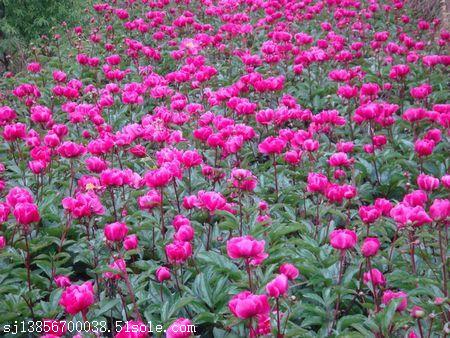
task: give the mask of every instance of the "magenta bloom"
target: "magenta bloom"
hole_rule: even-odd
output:
[[[57,150],[60,155],[65,158],[74,158],[82,155],[86,152],[86,148],[82,145],[69,141],[65,142],[59,146]]]
[[[159,169],[149,171],[145,174],[144,178],[146,185],[152,188],[164,187],[165,186],[172,180],[173,176],[172,172],[164,167]]]
[[[268,254],[264,252],[265,242],[264,240],[258,241],[249,235],[244,237],[235,237],[227,241],[226,247],[228,256],[233,259],[246,259],[250,260],[250,264],[255,265],[259,265],[264,259],[268,257]]]
[[[186,168],[189,168],[194,167],[200,165],[203,161],[201,156],[197,151],[189,150],[187,151],[185,151],[182,156],[181,161]]]
[[[392,291],[390,290],[386,290],[383,294],[382,299],[382,303],[387,305],[388,304],[389,304],[392,299],[401,298],[402,300],[398,306],[397,307],[396,311],[402,312],[405,308],[406,309],[408,303],[407,298],[408,297],[406,293],[401,291],[397,292]]]
[[[340,152],[332,154],[328,160],[328,164],[333,167],[346,167],[350,166],[353,162],[353,159],[349,159],[346,153],[344,152]]]
[[[405,203],[400,203],[390,211],[390,215],[396,222],[398,227],[400,228],[404,227],[409,224],[418,227],[422,226],[433,221],[423,208],[424,207],[418,206],[412,207]]]
[[[359,209],[359,215],[361,219],[364,223],[369,224],[376,222],[376,221],[381,215],[381,211],[375,206],[361,206]]]
[[[192,246],[190,242],[186,242],[176,241],[172,243],[167,245],[166,244],[165,250],[168,258],[171,263],[177,264],[181,264],[185,262],[192,254]]]
[[[94,291],[91,282],[86,282],[81,285],[73,285],[66,288],[62,294],[59,303],[64,308],[66,312],[72,315],[75,315],[80,312],[87,312],[89,306],[94,303]]]
[[[223,195],[214,191],[204,191],[202,190],[198,192],[196,201],[195,206],[199,208],[205,209],[209,211],[211,215],[217,210],[227,210],[227,201]]]
[[[378,208],[383,216],[389,216],[390,210],[391,210],[393,206],[391,202],[389,200],[382,198],[377,198],[375,201],[374,205]]]
[[[128,229],[125,223],[118,222],[114,222],[116,223],[107,224],[104,229],[104,233],[106,238],[110,241],[115,242],[119,242],[123,240],[127,234],[128,233]]]
[[[232,298],[228,304],[228,306],[232,314],[238,318],[242,319],[246,319],[260,315],[268,314],[270,308],[267,297],[266,295],[255,295],[248,291],[243,291]]]
[[[297,278],[299,276],[299,272],[297,268],[292,264],[288,263],[284,263],[280,266],[279,271],[280,273],[285,275],[289,280],[293,280]]]
[[[414,149],[418,156],[421,157],[427,156],[431,155],[433,151],[436,144],[435,141],[426,139],[422,140],[421,141],[420,139],[416,141],[414,145]]]
[[[112,270],[113,271],[108,271],[103,274],[103,277],[109,279],[121,279],[124,273],[126,273],[126,262],[122,259],[116,259],[115,261],[108,265],[108,268]]]
[[[40,220],[40,216],[39,211],[37,205],[33,203],[29,203],[25,202],[26,203],[19,203],[15,205],[14,209],[13,214],[16,219],[17,222],[22,225],[28,225],[34,222],[38,222]]]
[[[32,62],[27,65],[27,70],[32,73],[39,73],[41,70],[41,65],[37,62]]]
[[[23,188],[17,187],[13,187],[8,193],[6,197],[6,201],[9,206],[13,208],[19,203],[34,203],[34,199],[30,192],[27,190]]]
[[[266,290],[267,294],[271,297],[278,298],[285,295],[288,289],[288,279],[286,275],[282,274],[280,274],[271,281],[266,285]]]
[[[283,150],[286,144],[286,143],[283,139],[274,137],[272,136],[268,136],[264,141],[259,144],[258,149],[260,153],[267,154],[280,154]]]
[[[371,257],[376,255],[380,247],[380,242],[377,238],[373,237],[369,237],[365,239],[361,247],[361,253],[362,253],[364,257]]]
[[[256,177],[249,170],[243,169],[234,168],[231,173],[231,181],[234,187],[244,191],[252,191],[256,188],[257,182]]]
[[[194,239],[195,232],[193,227],[189,225],[181,225],[177,230],[177,231],[174,236],[174,240],[185,242],[186,242],[190,241]]]
[[[307,190],[310,192],[316,192],[323,193],[327,187],[329,182],[328,183],[328,178],[324,175],[320,173],[309,173],[307,179]]]
[[[131,234],[133,235],[126,236],[123,242],[124,249],[128,251],[129,250],[137,249],[139,241],[137,236],[135,234]]]
[[[432,219],[436,221],[442,221],[446,219],[450,216],[450,200],[448,199],[435,199],[430,207],[429,212]]]
[[[383,274],[377,269],[373,269],[368,272],[365,272],[363,275],[363,280],[366,285],[370,282],[371,284],[375,286],[379,285],[383,286],[386,284],[386,280]]]
[[[417,178],[417,183],[420,189],[430,192],[438,188],[439,186],[439,179],[436,178],[432,176],[423,174],[420,174]]]
[[[92,192],[86,193],[76,193],[75,198],[71,197],[67,197],[62,200],[62,204],[64,209],[71,213],[74,218],[77,219],[84,217],[90,217],[94,215],[102,215],[104,212],[104,208],[99,198],[96,194]]]
[[[162,201],[162,196],[160,192],[154,189],[153,189],[149,191],[148,191],[145,195],[138,197],[137,201],[140,209],[149,211],[154,208],[160,205]]]
[[[58,287],[63,288],[67,287],[71,285],[71,281],[70,281],[69,277],[62,275],[57,275],[59,276],[55,276],[54,279],[55,283]]]
[[[170,271],[167,267],[164,267],[162,266],[158,268],[155,273],[158,280],[161,283],[166,280],[170,279],[171,276]]]
[[[340,230],[335,230],[331,233],[329,237],[330,239],[330,243],[332,247],[339,250],[343,250],[352,249],[356,244],[357,240],[357,236],[355,232],[351,230],[345,229],[338,229]]]

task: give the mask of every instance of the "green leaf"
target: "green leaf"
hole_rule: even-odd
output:
[[[397,299],[392,299],[388,305],[381,314],[381,327],[384,334],[388,334],[390,325],[393,323],[393,319],[396,312],[397,307],[403,299],[401,298],[395,298]]]
[[[111,300],[107,299],[103,299],[98,305],[99,307],[100,308],[94,311],[94,315],[95,317],[99,317],[103,315],[115,307],[120,304],[120,299],[113,299]]]
[[[212,296],[212,292],[209,284],[206,280],[205,273],[201,273],[196,276],[196,277],[192,286],[194,292],[196,296],[206,303],[211,310],[214,306],[213,297]]]

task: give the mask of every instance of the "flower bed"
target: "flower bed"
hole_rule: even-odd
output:
[[[1,148],[0,331],[10,336],[16,320],[23,335],[31,331],[40,336],[191,337],[443,337],[448,329],[448,230],[450,209],[448,69],[450,32],[441,29],[439,20],[427,21],[408,16],[411,10],[403,2],[317,1],[127,1],[98,3],[85,9],[91,23],[83,27],[60,27],[57,34],[40,42],[24,73],[5,73],[1,85],[0,127],[3,140]]]

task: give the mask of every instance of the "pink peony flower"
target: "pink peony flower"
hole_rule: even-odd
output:
[[[400,312],[406,309],[408,302],[407,297],[408,297],[406,293],[401,291],[397,292],[396,292],[389,290],[385,290],[383,294],[382,299],[382,303],[386,305],[388,305],[389,304],[391,300],[395,299],[400,298],[402,299],[400,303],[397,307],[396,311]]]
[[[119,242],[123,240],[127,234],[128,233],[128,229],[125,223],[118,222],[114,222],[116,223],[107,224],[104,229],[104,233],[107,240],[114,242]]]
[[[363,243],[361,247],[361,253],[362,253],[364,257],[371,257],[376,255],[377,254],[380,247],[380,241],[375,237],[368,237],[366,238],[365,238]]]
[[[71,315],[75,315],[80,312],[87,313],[88,309],[94,302],[94,291],[91,282],[86,282],[81,285],[72,285],[66,288],[63,292],[60,299],[59,304],[64,308],[67,313]]]
[[[138,237],[134,234],[128,236],[126,236],[123,242],[123,246],[125,250],[129,251],[137,248],[139,243]]]
[[[375,206],[361,206],[359,209],[359,215],[362,221],[367,224],[371,224],[375,222],[381,215],[381,211]]]
[[[228,256],[233,259],[244,259],[249,260],[249,263],[253,265],[259,265],[264,259],[268,257],[268,254],[264,252],[265,242],[264,240],[258,241],[249,235],[244,237],[235,237],[227,241],[226,247]]]
[[[28,225],[32,223],[37,222],[40,220],[40,216],[39,211],[37,205],[33,203],[29,203],[25,202],[26,203],[19,203],[15,205],[13,212],[14,217],[15,217],[17,222],[22,225]]]
[[[157,278],[160,283],[171,278],[170,270],[166,267],[161,266],[161,267],[158,268],[155,273]]]
[[[292,264],[288,263],[284,263],[280,266],[279,271],[280,273],[285,275],[289,280],[293,280],[297,278],[299,276],[299,272],[297,268]]]
[[[71,285],[71,281],[70,281],[69,277],[63,275],[59,275],[54,277],[55,284],[60,288],[65,288]]]
[[[376,286],[380,285],[383,286],[386,284],[386,280],[383,274],[377,269],[373,269],[363,274],[363,280],[366,285],[370,283],[372,283],[372,285]]]
[[[288,280],[287,276],[283,274],[279,274],[279,275],[266,285],[266,290],[267,294],[271,297],[278,298],[285,295],[288,289]]]
[[[430,192],[438,188],[439,186],[439,179],[435,178],[435,177],[424,174],[420,174],[417,178],[417,183],[420,189],[425,191]]]
[[[355,232],[351,230],[345,229],[341,229],[337,230],[334,230],[330,235],[330,243],[332,247],[339,250],[343,250],[352,249],[356,244],[357,240],[357,236]]]
[[[165,251],[169,260],[169,262],[176,264],[180,264],[184,263],[187,259],[191,257],[192,253],[192,246],[190,242],[186,242],[176,241],[172,243],[167,245],[166,244]]]
[[[447,219],[450,215],[450,200],[448,199],[435,199],[430,207],[429,212],[429,213],[431,217],[434,221],[443,221]]]
[[[246,319],[254,317],[260,315],[269,314],[270,308],[267,297],[266,295],[255,295],[248,291],[243,291],[232,298],[228,304],[228,306],[232,314],[238,318],[242,319]]]

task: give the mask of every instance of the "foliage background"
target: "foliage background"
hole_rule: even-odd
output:
[[[83,23],[82,9],[90,6],[91,1],[71,0],[2,0],[0,3],[0,60],[4,70],[20,70],[23,66],[27,55],[30,51],[31,42],[43,35],[47,35],[51,34],[55,26],[59,26],[63,21],[70,26]]]

